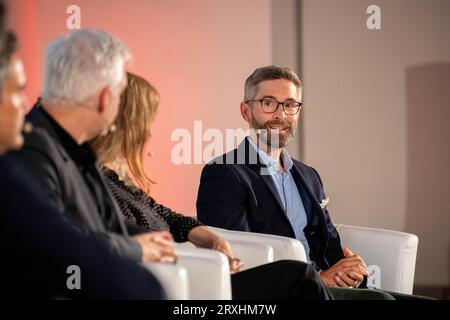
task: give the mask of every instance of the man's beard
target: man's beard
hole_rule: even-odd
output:
[[[286,121],[280,121],[274,120],[268,121],[264,123],[260,123],[252,116],[252,125],[255,130],[259,129],[258,134],[258,138],[269,147],[276,148],[282,148],[286,146],[291,142],[293,137],[296,130],[296,124],[291,124]],[[287,128],[282,131],[269,128],[272,126],[282,126]]]

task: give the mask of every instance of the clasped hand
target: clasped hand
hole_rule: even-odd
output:
[[[346,287],[355,288],[363,281],[364,277],[369,275],[367,267],[363,260],[360,256],[356,255],[348,248],[344,247],[343,250],[345,258],[344,258],[339,261],[334,265],[328,269],[321,271],[320,275],[325,284],[331,287]]]

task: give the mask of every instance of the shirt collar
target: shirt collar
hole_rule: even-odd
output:
[[[278,171],[278,166],[276,161],[271,157],[263,150],[256,145],[250,136],[246,138],[248,140],[250,145],[256,150],[262,163],[266,165],[269,168],[273,170]],[[290,156],[287,151],[283,148],[282,147],[281,154],[281,155],[283,163],[283,167],[286,172],[290,170],[293,166],[293,162]]]
[[[56,134],[59,140],[63,147],[73,160],[79,165],[86,167],[86,166],[95,165],[97,158],[95,153],[90,146],[88,142],[80,145],[71,137],[67,131],[66,131],[41,107],[40,109],[43,114],[50,124],[52,128]]]

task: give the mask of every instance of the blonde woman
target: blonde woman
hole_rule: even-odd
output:
[[[170,231],[176,242],[190,241],[200,247],[209,248],[221,251],[229,258],[232,275],[233,299],[332,299],[331,295],[312,266],[301,262],[293,261],[281,261],[239,272],[241,264],[240,260],[234,257],[229,242],[210,230],[195,218],[184,216],[156,202],[148,193],[153,182],[145,173],[143,165],[143,148],[150,135],[151,127],[159,102],[159,96],[156,90],[144,79],[136,75],[129,73],[127,87],[122,95],[118,116],[114,124],[116,128],[105,135],[95,139],[91,144],[97,153],[105,179],[109,188],[127,219],[139,226],[145,228],[149,231]]]

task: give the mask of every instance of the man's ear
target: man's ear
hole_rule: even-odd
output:
[[[244,120],[249,123],[251,122],[249,112],[250,114],[250,107],[247,103],[243,102],[241,102],[240,107],[241,114]]]
[[[106,106],[108,106],[112,98],[112,93],[109,87],[106,87],[101,90],[99,97],[97,110],[100,114],[104,112],[106,108]]]

